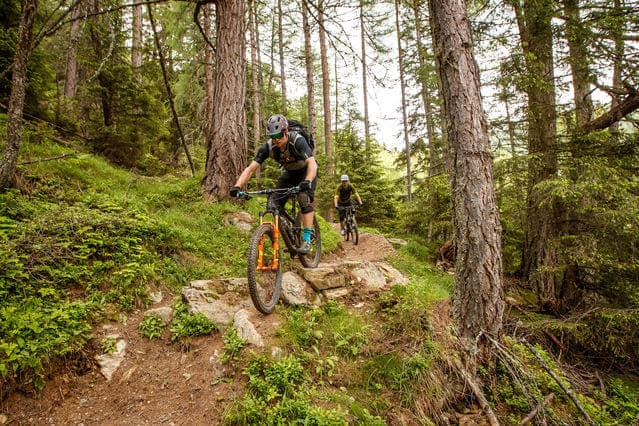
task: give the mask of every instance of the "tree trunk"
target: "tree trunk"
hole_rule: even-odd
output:
[[[542,194],[539,189],[540,184],[556,175],[558,166],[556,144],[557,137],[556,122],[556,109],[551,18],[552,19],[552,0],[524,0],[523,5],[516,0],[513,3],[519,27],[522,47],[525,54],[528,85],[526,91],[528,98],[528,149],[530,154],[527,194],[528,198],[525,225],[525,238],[523,260],[523,273],[536,290],[540,305],[545,309],[554,309],[557,303],[556,290],[558,285],[556,272],[557,256],[551,244],[557,236],[556,221],[557,214],[553,206],[542,206]]]
[[[69,32],[69,43],[67,55],[66,70],[64,90],[64,94],[65,98],[70,99],[74,98],[76,93],[77,79],[77,63],[76,50],[78,42],[80,30],[80,21],[79,17],[81,12],[82,3],[77,3],[74,8],[72,14],[72,21]]]
[[[30,54],[33,35],[33,28],[38,6],[38,0],[22,0],[22,13],[19,28],[18,39],[12,66],[12,74],[11,89],[7,114],[7,125],[6,144],[0,168],[0,190],[15,186],[15,177],[19,150],[21,143],[22,116],[24,107],[27,65]]]
[[[490,356],[489,343],[486,335],[497,338],[501,335],[504,306],[502,281],[500,225],[493,187],[492,160],[486,122],[481,102],[479,70],[473,56],[470,24],[466,15],[466,2],[452,2],[445,0],[429,0],[429,7],[436,62],[441,81],[448,126],[448,133],[454,171],[451,176],[453,213],[453,219],[455,231],[456,257],[455,283],[452,296],[454,317],[457,323],[457,332],[467,356],[467,364],[473,372],[477,361],[483,361]]]
[[[407,190],[407,201],[410,202],[412,198],[412,181],[411,158],[411,148],[408,133],[407,108],[405,91],[406,93],[404,70],[404,54],[401,42],[401,31],[399,15],[400,0],[395,0],[395,18],[397,37],[400,85],[401,91],[401,105],[403,121],[403,133],[406,156],[406,166],[407,176],[406,180]]]
[[[591,120],[593,112],[593,104],[591,99],[589,62],[586,47],[587,35],[584,31],[584,25],[580,17],[579,0],[563,0],[565,12],[567,19],[566,26],[566,30],[569,49],[570,54],[569,61],[572,73],[573,88],[575,107],[575,120],[576,128],[578,129]]]
[[[207,148],[210,147],[212,136],[213,110],[214,102],[214,76],[213,49],[209,43],[204,43],[204,50],[205,96],[205,118],[204,129],[206,144]],[[204,26],[203,27],[205,36],[208,40],[212,40],[211,35],[212,22],[211,21],[211,5],[206,3],[203,7]]]
[[[135,4],[133,7],[132,38],[131,63],[134,73],[138,72],[142,65],[143,28],[143,4]]]
[[[309,131],[313,137],[315,136],[316,122],[315,114],[314,91],[313,54],[311,44],[311,34],[310,25],[308,17],[309,12],[307,0],[302,0],[302,8],[303,28],[305,47],[305,55],[306,77],[308,107]],[[315,155],[316,146],[312,151]]]
[[[320,52],[322,75],[323,101],[324,127],[324,143],[325,153],[328,161],[327,170],[328,176],[333,176],[334,172],[334,162],[332,144],[332,139],[331,108],[329,70],[326,43],[324,7],[324,1],[320,0],[318,9],[319,19],[319,30]]]
[[[625,22],[623,18],[613,18],[616,17],[623,17],[624,13],[622,12],[624,0],[614,0],[614,8],[610,19],[616,19],[617,21],[613,26],[613,40],[614,44],[613,59],[613,76],[612,81],[613,93],[611,103],[611,109],[613,109],[622,102],[621,96],[622,84],[621,72],[623,67],[623,63],[625,50],[625,42],[623,37]],[[610,131],[614,138],[618,138],[619,128],[618,122],[614,122],[610,127]]]
[[[255,12],[253,6],[253,0],[251,0],[248,13],[249,15],[249,33],[251,45],[250,47],[251,53],[251,73],[252,95],[253,121],[252,119],[253,131],[253,142],[251,146],[253,150],[256,150],[259,144],[261,132],[260,109],[260,105],[259,92],[260,88],[258,80],[259,65],[257,59],[257,49],[255,31]]]
[[[246,146],[247,135],[246,131],[245,94],[245,47],[243,17],[244,13],[244,0],[227,0],[216,2],[216,71],[213,116],[213,127],[211,144],[208,148],[206,169],[203,186],[210,198],[227,198],[229,189],[246,166],[247,153]]]
[[[283,34],[283,30],[282,13],[274,13],[277,15],[278,23],[278,27],[277,27],[279,47],[280,71],[281,82],[282,98],[282,114],[287,115],[288,109],[287,95],[286,80],[286,70],[285,54],[284,49],[285,43]],[[277,11],[282,11],[282,0],[278,0],[277,5]]]
[[[364,117],[365,143],[366,152],[370,153],[370,119],[368,105],[367,73],[367,57],[365,24],[364,9],[364,0],[359,1],[360,16],[361,50],[362,76],[362,87],[363,95]]]

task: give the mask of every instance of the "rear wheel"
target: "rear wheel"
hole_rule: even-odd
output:
[[[281,285],[281,269],[279,249],[275,250],[275,245],[273,228],[271,224],[262,224],[252,233],[247,256],[247,272],[249,290],[251,298],[256,309],[264,314],[268,314],[272,313],[280,297]]]
[[[313,224],[313,228],[311,238],[311,249],[309,253],[304,255],[301,254],[299,255],[301,263],[306,267],[311,268],[315,268],[319,264],[321,255],[321,239],[320,228],[316,217],[314,214]],[[301,213],[297,218],[296,223],[296,227],[301,227]]]

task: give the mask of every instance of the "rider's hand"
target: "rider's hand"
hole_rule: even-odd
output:
[[[363,202],[361,202],[359,203],[358,204],[359,207],[363,206]]]
[[[306,191],[311,189],[311,181],[307,180],[302,180],[304,181],[300,182],[299,187],[300,191]]]
[[[229,194],[232,197],[237,197],[240,191],[240,188],[236,186],[234,186],[230,189]]]

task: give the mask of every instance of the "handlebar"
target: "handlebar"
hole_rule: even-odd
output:
[[[339,211],[342,210],[346,210],[350,209],[354,210],[358,208],[362,207],[363,203],[358,205],[356,204],[354,204],[350,206],[338,206],[335,208]]]
[[[242,198],[247,200],[252,198],[252,196],[259,195],[281,194],[282,195],[296,194],[300,192],[299,186],[295,186],[288,188],[271,188],[262,190],[254,191],[241,191],[237,193],[237,198]]]

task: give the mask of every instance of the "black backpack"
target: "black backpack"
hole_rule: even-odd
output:
[[[293,119],[288,119],[288,127],[289,133],[294,132],[300,134],[305,138],[311,149],[314,155],[315,151],[315,146],[314,141],[307,127],[298,121]],[[295,141],[295,136],[291,140]]]

